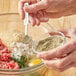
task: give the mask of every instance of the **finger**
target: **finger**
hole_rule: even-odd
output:
[[[57,70],[59,70],[61,72],[65,71],[70,68],[75,64],[73,63],[72,63],[68,65],[63,68],[57,68]]]
[[[43,13],[43,11],[38,11],[37,14],[38,19],[39,18],[44,16]]]
[[[70,68],[75,64],[72,63],[68,65],[63,68],[58,68],[52,67],[48,67],[49,69],[53,69],[58,71],[61,72],[65,71]]]
[[[54,58],[57,58],[62,57],[67,54],[71,52],[75,49],[76,49],[76,41],[72,41],[72,42],[67,43],[64,45],[60,46],[55,49],[49,51],[43,52],[39,54],[38,53],[38,58],[44,59],[47,60]]]
[[[58,70],[62,72],[68,69],[76,66],[76,62],[72,62],[72,63],[67,66],[66,66],[63,68],[62,68]]]
[[[24,19],[25,16],[23,6],[24,8],[24,3],[28,2],[29,4],[30,0],[20,0],[18,4],[18,10],[21,18]]]
[[[38,11],[37,16],[37,17],[40,21],[41,22],[47,22],[49,19],[48,18],[44,16],[45,11]]]
[[[24,8],[24,3],[30,3],[28,4],[32,3],[36,3],[36,0],[20,0],[18,4],[18,11],[20,15],[20,16],[23,20],[25,16],[23,15],[25,14],[24,11],[23,6]]]
[[[33,14],[29,14],[29,18],[30,24],[34,26],[36,23],[35,19]]]
[[[63,71],[73,66],[73,67],[76,66],[76,51],[73,52],[67,56],[63,58],[59,59],[49,60],[44,60],[44,64],[49,68],[53,67],[51,68],[55,69],[58,69],[59,71]]]
[[[33,13],[43,9],[46,9],[48,6],[48,2],[42,1],[41,1],[37,2],[37,3],[26,6],[25,5],[25,10],[30,13]]]
[[[72,63],[68,65],[63,68],[57,68],[52,66],[50,67],[46,66],[47,68],[56,70],[61,72],[65,71],[70,68],[73,67],[75,67],[76,63]]]
[[[65,65],[67,68],[67,65],[71,64],[73,62],[72,58],[74,57],[70,57],[73,55],[69,55],[69,56],[59,59],[48,60],[44,60],[44,64],[48,67],[61,68],[65,68]]]
[[[36,14],[34,17],[36,21],[36,25],[39,26],[40,25],[40,21],[37,17]]]
[[[24,8],[24,3],[23,3],[20,1],[19,0],[18,7],[18,11],[20,15],[21,19],[24,19],[24,13],[23,6]]]
[[[49,20],[49,18],[43,17],[41,19],[40,17],[40,22],[48,22]]]

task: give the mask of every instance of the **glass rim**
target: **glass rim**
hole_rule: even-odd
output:
[[[14,70],[6,69],[0,69],[0,74],[7,74],[8,72],[12,72],[7,75],[11,75],[14,74],[12,75],[16,74],[27,73],[38,69],[43,66],[44,66],[44,63],[42,61],[41,63],[33,66],[20,69],[12,69]],[[1,73],[2,72],[4,73]]]
[[[59,46],[63,45],[66,41],[66,37],[65,36],[62,32],[55,31],[52,33],[57,33],[61,35],[63,41]],[[34,48],[34,43],[32,44],[33,46],[32,48],[34,53],[37,54],[42,53],[40,52],[39,52],[34,49],[35,47]],[[50,32],[46,33],[41,35],[44,35],[49,34],[50,36]],[[61,36],[55,35],[56,36],[60,37]]]

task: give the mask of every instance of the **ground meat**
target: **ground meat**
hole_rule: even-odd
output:
[[[19,69],[19,67],[18,63],[10,59],[11,55],[10,56],[11,51],[9,51],[7,47],[2,43],[1,38],[0,41],[0,69]]]

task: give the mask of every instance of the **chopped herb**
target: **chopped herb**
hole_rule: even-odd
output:
[[[21,58],[22,60],[19,60],[12,57],[9,58],[11,59],[18,63],[21,69],[22,68],[28,67],[27,64],[26,66],[23,60],[23,57]]]

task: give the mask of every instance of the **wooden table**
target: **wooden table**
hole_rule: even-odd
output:
[[[17,30],[24,31],[23,21],[21,20],[18,14],[17,8],[18,10],[17,4],[18,6],[18,0],[0,0],[0,32],[10,30],[8,29],[12,30],[16,29]],[[75,16],[64,17],[56,19],[50,19],[49,24],[52,25],[53,28],[56,29],[63,29],[72,28],[76,27],[76,16],[74,15]],[[46,76],[76,76],[76,69],[74,68],[72,68],[64,72],[60,72],[53,70],[48,70],[45,75]],[[34,39],[41,35],[43,33],[40,29],[40,27],[35,27],[29,26],[29,36],[30,34],[33,38]],[[45,25],[47,24],[42,24]]]

